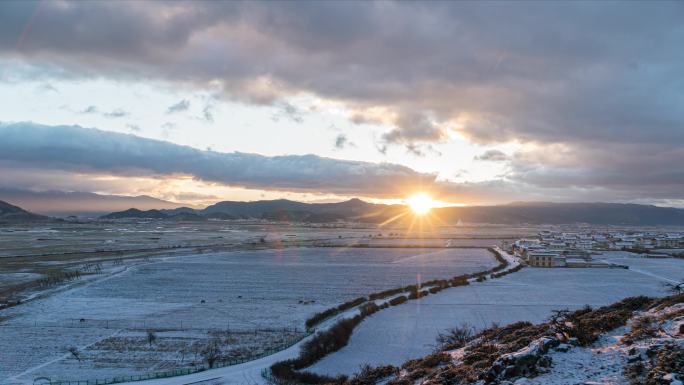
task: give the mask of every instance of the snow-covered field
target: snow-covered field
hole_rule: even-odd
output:
[[[518,238],[534,234],[539,230],[535,227],[515,226],[476,226],[440,227],[424,233],[417,230],[395,229],[388,227],[380,229],[373,225],[354,224],[333,226],[273,223],[258,221],[239,221],[171,222],[160,220],[131,220],[118,222],[92,221],[81,223],[56,223],[44,226],[28,225],[0,226],[0,257],[92,252],[107,250],[131,250],[164,248],[181,246],[185,247],[196,246],[229,245],[264,239],[268,241],[297,241],[326,240],[345,241],[356,239],[366,239],[370,236],[386,239],[391,234],[409,238],[490,238],[496,240],[503,238]],[[491,242],[483,245],[490,246]]]
[[[312,314],[350,299],[376,291],[436,278],[443,278],[487,269],[497,264],[491,253],[483,249],[413,249],[290,248],[279,250],[232,252],[156,259],[131,266],[116,275],[106,276],[47,297],[4,310],[2,315],[10,318],[0,323],[0,384],[14,378],[28,380],[42,375],[65,379],[91,379],[140,373],[172,367],[192,353],[179,357],[183,349],[195,341],[211,338],[213,332],[244,336],[233,342],[233,347],[254,351],[257,345],[263,347],[295,329],[302,331],[304,320]],[[147,329],[157,329],[157,341],[150,346],[145,344]],[[260,329],[285,329],[289,330],[269,338]],[[78,348],[82,363],[67,351],[72,346]],[[247,338],[255,330],[254,339]]]
[[[566,308],[578,308],[585,305],[598,306],[609,304],[625,297],[639,295],[658,296],[665,295],[662,283],[684,278],[684,259],[645,259],[623,252],[614,252],[609,255],[611,261],[630,265],[631,269],[571,269],[527,268],[502,278],[446,290],[434,295],[377,313],[366,319],[355,329],[348,346],[326,357],[310,368],[314,372],[329,374],[351,374],[358,371],[361,365],[398,364],[428,354],[433,350],[437,334],[464,322],[481,329],[494,323],[505,324],[521,320],[540,322],[547,318],[551,310]]]
[[[20,283],[26,282],[37,279],[41,278],[42,276],[41,274],[21,272],[15,273],[0,273],[0,288]]]
[[[341,239],[329,241],[335,245],[360,246],[390,246],[394,247],[405,246],[446,247],[490,247],[494,245],[500,245],[503,239],[489,238],[450,238],[446,237],[440,238],[389,238],[376,237],[372,238]],[[506,240],[512,242],[511,238]]]

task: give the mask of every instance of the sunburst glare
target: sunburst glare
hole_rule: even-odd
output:
[[[431,209],[438,206],[437,202],[433,199],[426,193],[416,193],[405,200],[406,204],[410,207],[414,214],[421,216],[429,213]]]

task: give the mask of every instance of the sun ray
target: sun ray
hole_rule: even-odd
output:
[[[403,212],[393,217],[386,220],[380,224],[379,223],[379,227],[383,227],[385,225],[395,221],[406,215],[409,212]]]

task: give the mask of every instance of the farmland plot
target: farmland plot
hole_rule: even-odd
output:
[[[447,237],[439,238],[376,238],[358,238],[350,240],[343,239],[339,240],[333,240],[331,243],[342,246],[377,247],[385,246],[390,247],[399,247],[403,246],[414,247],[420,246],[427,247],[474,247],[481,248],[501,245],[502,239],[496,238],[451,238]],[[510,242],[512,240],[506,239]]]
[[[131,267],[125,271],[48,297],[5,310],[2,315],[10,316],[0,326],[0,381],[30,380],[38,376],[66,379],[89,379],[135,374],[184,366],[202,360],[201,353],[194,352],[192,346],[221,339],[221,356],[236,357],[246,356],[277,346],[302,333],[305,319],[312,314],[350,299],[376,291],[428,280],[484,270],[496,265],[494,257],[486,249],[380,249],[294,248],[278,250],[233,252],[156,259]],[[155,331],[155,341],[146,341],[147,330]],[[77,349],[79,358],[69,351],[72,346]]]
[[[451,289],[377,313],[366,319],[355,330],[348,345],[339,351],[328,356],[312,366],[311,371],[326,374],[351,374],[358,371],[362,364],[380,365],[385,364],[399,365],[407,360],[428,355],[435,347],[435,338],[439,333],[464,323],[470,324],[477,329],[485,328],[496,322],[502,325],[522,320],[537,322],[545,321],[552,310],[565,308],[576,309],[585,305],[598,306],[606,305],[626,297],[640,295],[661,296],[666,294],[663,283],[671,279],[684,279],[684,259],[650,259],[638,258],[627,253],[612,254],[611,262],[629,265],[631,269],[589,269],[527,268],[499,279]]]

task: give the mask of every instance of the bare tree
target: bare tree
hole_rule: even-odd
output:
[[[206,345],[202,351],[202,355],[207,364],[209,368],[213,368],[216,362],[220,357],[221,353],[220,344],[220,339],[214,338]]]
[[[463,323],[458,326],[446,331],[445,333],[439,333],[436,339],[438,346],[438,350],[448,350],[461,348],[467,344],[472,338],[474,334],[474,328],[471,324]]]
[[[552,310],[551,315],[548,320],[551,325],[552,329],[554,333],[567,334],[571,331],[570,327],[567,320],[570,314],[569,309],[561,309],[559,310]]]
[[[193,353],[193,361],[198,361],[198,358],[201,354],[204,348],[202,341],[194,341],[190,347],[190,352]]]
[[[180,349],[179,352],[181,356],[181,364],[185,362],[184,361],[186,355],[188,351],[188,348],[186,347],[184,347]]]
[[[152,330],[148,330],[147,333],[147,338],[150,349],[152,345],[157,339],[157,337],[154,331]]]
[[[684,280],[681,281],[677,283],[664,283],[665,288],[670,294],[677,295],[684,293]]]
[[[80,353],[77,348],[73,346],[68,348],[68,352],[75,358],[80,362],[81,362]]]

